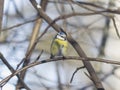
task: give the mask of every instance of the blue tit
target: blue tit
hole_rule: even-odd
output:
[[[67,37],[66,39],[66,34],[64,32],[61,32],[57,33],[57,34],[54,38],[52,42],[50,52],[51,50],[51,57],[49,58],[54,58],[56,56],[62,56],[66,55],[68,46]]]

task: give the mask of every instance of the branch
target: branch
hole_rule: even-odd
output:
[[[101,9],[106,12],[108,13],[119,14],[120,14],[120,10],[118,9],[111,9],[107,8],[107,9],[103,7],[102,7],[99,5],[98,5],[91,3],[86,2],[76,1],[70,0],[71,2],[77,5],[85,5],[97,8],[97,9]],[[94,10],[93,9],[93,11],[94,11]]]
[[[10,65],[2,54],[1,52],[0,54],[0,58],[2,61],[7,67],[11,72],[12,73],[16,72],[15,71],[14,68]],[[18,78],[23,85],[27,90],[31,90],[30,89],[23,81],[18,74],[16,74]],[[6,84],[6,83],[6,82],[1,85],[2,86]],[[8,80],[9,80],[9,79],[8,78]]]
[[[4,5],[4,1],[6,0],[0,0],[0,32],[1,34],[2,26],[3,14]]]
[[[41,27],[42,23],[42,18],[40,18],[36,20],[33,30],[31,36],[29,45],[27,49],[26,56],[24,60],[23,66],[21,67],[23,67],[29,64],[30,60],[30,56],[31,56],[34,49],[34,47],[33,47],[36,42],[35,42],[38,36],[40,27]],[[47,3],[48,0],[41,0],[41,5],[44,10],[46,9]],[[26,74],[26,70],[24,70],[24,71],[20,73],[20,78],[22,78],[24,80]],[[17,89],[21,89],[23,85],[22,84],[18,79],[18,82],[16,87]]]
[[[114,27],[115,27],[116,33],[119,39],[120,39],[120,36],[119,31],[116,24],[115,18],[113,17],[112,19]]]
[[[37,19],[29,20],[28,21],[18,24],[12,26],[1,30],[2,32],[7,31],[12,29],[23,25],[29,23],[33,22],[39,19],[40,18],[35,18]]]
[[[15,71],[15,72],[8,76],[4,79],[1,81],[0,80],[0,85],[4,84],[4,83],[14,76],[23,71],[27,69],[37,65],[46,63],[56,61],[65,60],[63,61],[68,60],[73,60],[73,59],[78,61],[82,61],[80,60],[85,61],[90,61],[101,62],[105,63],[110,64],[120,65],[120,62],[116,60],[115,62],[115,60],[111,60],[98,58],[93,58],[87,57],[87,59],[85,58],[74,56],[65,56],[67,57],[62,58],[64,57],[57,57],[53,59],[49,59],[43,60],[36,62],[36,59],[35,61],[34,59],[35,62],[31,63],[24,67]]]
[[[86,68],[83,66],[81,67],[76,68],[76,69],[72,75],[70,82],[71,84],[73,80],[73,79],[75,75],[75,72],[76,74],[78,70],[79,71],[81,69]]]

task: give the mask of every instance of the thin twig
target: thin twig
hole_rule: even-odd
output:
[[[70,82],[71,84],[73,80],[73,79],[75,75],[75,72],[76,74],[78,70],[79,71],[81,69],[85,68],[85,66],[80,67],[76,68],[76,69],[72,75]]]
[[[4,4],[5,0],[0,0],[0,34],[2,29],[2,24],[3,16]]]
[[[113,18],[115,17],[111,18],[113,22],[114,28],[115,26],[116,33],[119,39],[120,39],[120,36],[119,31],[116,24],[115,18]]]
[[[36,19],[26,21],[22,23],[14,25],[8,28],[3,29],[0,31],[4,32],[2,31],[7,31],[12,29],[23,25],[29,23],[36,21],[36,20],[40,18],[36,18]]]
[[[43,53],[43,50],[42,50],[36,59],[35,62],[37,62],[40,58]]]
[[[85,71],[84,74],[91,80],[93,79],[89,76],[91,75],[88,75]]]

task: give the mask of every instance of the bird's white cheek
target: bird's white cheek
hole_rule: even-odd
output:
[[[57,34],[57,38],[63,40],[64,40],[64,38],[58,35]]]

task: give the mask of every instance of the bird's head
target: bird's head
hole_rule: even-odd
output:
[[[57,33],[56,38],[62,40],[66,40],[66,36],[67,37],[65,33],[63,32],[58,32],[58,35]]]

